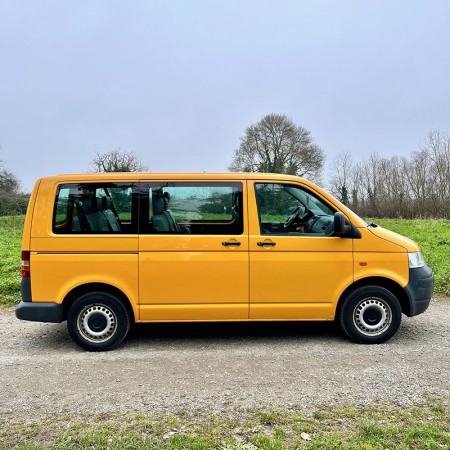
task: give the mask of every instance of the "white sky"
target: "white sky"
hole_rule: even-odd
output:
[[[384,155],[408,155],[419,147],[431,128],[450,133],[450,1],[278,0],[190,0],[100,1],[0,0],[0,158],[20,178],[25,189],[30,190],[35,179],[43,175],[86,171],[96,152],[104,152],[117,148],[136,152],[152,171],[225,171],[246,128],[271,112],[286,114],[310,131],[317,144],[324,148],[329,163],[343,149],[350,150],[357,160],[375,150]]]

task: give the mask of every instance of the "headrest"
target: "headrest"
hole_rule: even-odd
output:
[[[109,210],[111,209],[112,203],[112,199],[109,197],[105,197],[107,196],[103,197],[102,198],[102,209]]]
[[[159,215],[163,213],[165,209],[166,203],[164,198],[158,197],[154,197],[153,200],[153,215]]]
[[[94,200],[93,211],[100,211],[102,209],[103,199],[102,197],[96,197]]]
[[[84,213],[87,214],[91,212],[91,200],[89,199],[85,199],[78,201],[77,206],[79,208],[81,208]]]

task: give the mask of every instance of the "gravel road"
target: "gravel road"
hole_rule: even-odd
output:
[[[15,318],[13,309],[0,309],[0,417],[4,420],[36,420],[45,416],[137,413],[141,411],[175,413],[181,410],[206,410],[217,413],[231,411],[237,408],[295,408],[308,415],[319,404],[353,403],[359,405],[381,401],[388,404],[405,405],[420,402],[429,396],[436,397],[448,404],[450,383],[450,300],[434,300],[427,312],[414,318],[404,318],[399,333],[387,343],[376,346],[357,345],[348,341],[334,324],[324,323],[158,324],[137,325],[119,349],[105,353],[90,353],[82,351],[69,338],[65,324],[45,324],[19,321]]]

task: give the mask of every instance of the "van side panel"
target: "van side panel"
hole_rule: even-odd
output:
[[[306,241],[295,242],[289,246],[294,247],[294,251],[284,251],[280,244],[281,238],[277,238],[277,246],[280,245],[279,250],[269,249],[257,252],[256,239],[251,236],[251,243],[254,243],[254,249],[250,254],[250,265],[252,270],[251,287],[250,318],[258,320],[264,319],[285,320],[333,320],[337,303],[342,293],[353,281],[353,259],[351,249],[352,240],[343,241],[336,241],[332,238],[324,244],[349,244],[349,251],[333,251],[332,247],[325,251],[310,251],[300,248]]]
[[[406,250],[403,246],[379,237],[370,232],[367,228],[359,228],[363,239],[354,240],[354,274],[355,282],[362,279],[370,277],[381,277],[390,279],[398,283],[400,286],[405,287],[409,281],[409,271],[408,258]]]
[[[76,287],[91,283],[104,283],[115,287],[124,293],[131,302],[136,318],[138,317],[137,304],[138,269],[138,253],[95,253],[91,252],[77,253],[63,252],[65,253],[33,252],[31,256],[32,262],[32,282],[33,302],[52,302],[61,303],[69,292]]]
[[[51,228],[56,188],[57,184],[48,179],[44,178],[40,181],[39,190],[34,207],[32,216],[31,237],[47,237],[52,235]],[[31,247],[30,250],[34,250]]]
[[[135,318],[138,318],[138,235],[85,235],[78,234],[66,235],[54,234],[52,230],[53,213],[57,188],[59,180],[45,178],[41,182],[33,213],[30,243],[31,292],[33,303],[42,302],[52,302],[61,304],[68,293],[73,289],[88,283],[102,283],[113,286],[123,292],[128,298],[134,311]]]
[[[70,236],[66,235],[54,235],[50,237],[31,237],[32,247],[32,251],[36,252],[63,253],[138,253],[138,240],[137,235],[117,235],[113,236],[109,235],[74,235]]]
[[[364,252],[355,252],[354,257],[354,270],[355,282],[362,279],[372,277],[378,277],[387,278],[396,282],[401,286],[404,287],[408,284],[409,278],[408,260],[407,253],[394,253]]]
[[[197,240],[210,241],[210,250],[214,246],[218,249],[206,251],[195,248],[182,251],[178,241],[173,239],[173,246],[177,245],[177,251],[151,251],[151,245],[157,236],[145,237],[141,236],[141,248],[139,265],[140,275],[140,318],[145,321],[163,320],[167,321],[224,320],[248,320],[248,254],[247,247],[243,250],[223,247],[220,243],[230,238],[226,236],[203,237]],[[245,248],[246,237],[239,236],[239,240]],[[196,240],[191,239],[192,248]]]
[[[364,228],[357,228],[361,234],[361,239],[354,239],[354,252],[369,252],[389,254],[392,253],[406,253],[407,249],[403,246],[397,243],[379,237],[374,234],[366,227]]]
[[[32,225],[32,220],[34,212],[37,196],[41,182],[41,179],[38,179],[35,184],[30,197],[25,218],[22,239],[22,250],[29,251],[30,249],[30,240]]]

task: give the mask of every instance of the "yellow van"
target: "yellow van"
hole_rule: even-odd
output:
[[[32,193],[25,221],[22,248],[22,300],[15,310],[18,319],[56,323],[67,320],[69,334],[80,347],[92,351],[109,350],[118,346],[126,336],[131,322],[254,321],[338,321],[345,333],[358,343],[381,343],[393,336],[399,328],[402,314],[412,316],[425,312],[431,299],[434,282],[432,271],[425,265],[418,245],[406,238],[363,220],[329,194],[305,179],[281,174],[234,173],[208,174],[107,173],[52,176],[38,179]]]

